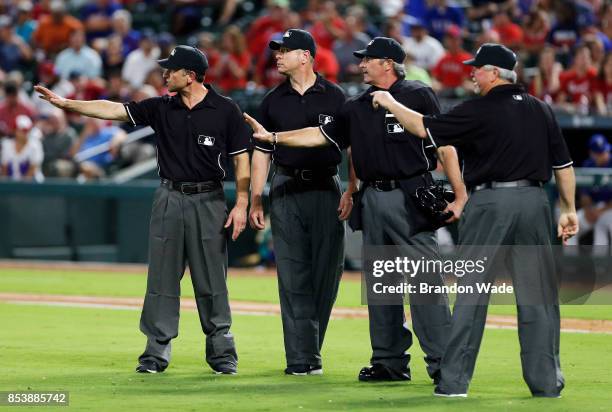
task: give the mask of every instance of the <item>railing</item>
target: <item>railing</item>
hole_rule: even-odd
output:
[[[89,148],[78,153],[74,157],[75,162],[82,162],[95,156],[110,151],[110,142],[106,142],[96,146]],[[153,128],[149,127],[139,129],[128,134],[126,141],[123,143],[126,144],[131,143],[137,141],[154,134]]]

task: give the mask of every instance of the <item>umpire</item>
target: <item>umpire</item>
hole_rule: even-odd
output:
[[[174,96],[167,95],[125,104],[106,101],[82,101],[63,99],[42,86],[34,87],[42,98],[58,107],[92,117],[131,122],[135,125],[149,125],[155,130],[161,184],[154,196],[149,235],[149,268],[146,294],[139,328],[147,337],[147,344],[136,371],[142,373],[164,372],[170,360],[171,340],[178,335],[180,282],[188,262],[202,329],[206,335],[206,360],[215,373],[236,374],[237,358],[233,336],[230,331],[231,317],[226,283],[227,263],[226,228],[233,224],[232,240],[236,239],[246,225],[246,209],[248,204],[250,132],[242,120],[240,109],[230,99],[218,94],[207,84],[202,84],[208,63],[205,55],[191,46],[177,46],[167,59],[160,61],[169,92],[177,92]],[[222,184],[226,173],[224,166],[230,156],[233,161],[236,175],[237,197],[236,205],[228,216]]]
[[[277,265],[279,291],[287,367],[284,373],[294,375],[322,374],[321,350],[332,307],[336,297],[344,263],[344,220],[349,216],[352,205],[351,193],[356,189],[354,179],[342,196],[337,171],[342,158],[340,151],[329,146],[318,148],[293,148],[257,142],[252,160],[252,198],[249,219],[252,227],[259,230],[264,228],[264,217],[262,205],[262,195],[272,156],[275,167],[271,188],[271,222]],[[264,97],[260,107],[260,121],[267,129],[281,131],[326,124],[334,120],[345,101],[343,90],[314,72],[312,66],[317,47],[309,32],[290,28],[279,41],[271,41],[269,47],[276,51],[277,70],[288,78]]]
[[[513,268],[521,268],[512,274],[518,309],[518,325],[523,376],[533,396],[559,397],[565,383],[560,367],[559,352],[560,321],[556,282],[550,236],[552,227],[550,206],[542,185],[551,178],[553,169],[560,196],[561,213],[556,233],[564,242],[579,231],[574,202],[575,178],[568,150],[551,108],[516,85],[515,54],[506,47],[496,44],[484,44],[473,59],[463,62],[474,67],[472,77],[481,97],[460,104],[444,115],[424,116],[407,108],[387,93],[377,92],[373,94],[373,104],[390,110],[409,131],[439,147],[451,144],[458,148],[465,161],[464,178],[472,193],[459,229],[459,242],[469,252],[470,246],[531,245],[530,254],[512,253]],[[486,322],[487,305],[468,304],[469,295],[458,295],[453,314],[450,339],[442,363],[442,378],[433,394],[440,396],[466,396]],[[533,266],[524,264],[524,259],[532,259]],[[473,281],[463,277],[458,283]]]
[[[436,167],[436,158],[423,142],[408,136],[392,114],[373,109],[370,93],[377,90],[386,90],[406,105],[431,114],[439,113],[439,106],[433,91],[422,83],[404,80],[404,65],[405,54],[400,44],[391,38],[377,37],[369,43],[365,49],[353,53],[362,60],[359,66],[364,76],[364,82],[372,85],[368,90],[348,100],[334,121],[320,126],[291,131],[270,133],[249,116],[244,115],[255,131],[254,138],[273,142],[277,145],[312,147],[330,145],[338,150],[350,145],[356,174],[363,183],[364,190],[361,200],[354,205],[353,215],[361,210],[364,245],[413,245],[426,249],[433,255],[437,255],[437,245],[431,225],[416,207],[408,192],[414,193],[416,187],[433,183],[429,171]],[[409,355],[407,351],[412,344],[412,334],[405,324],[404,306],[400,305],[368,305],[372,352],[371,365],[362,369],[357,377],[362,381],[410,380]],[[439,366],[446,343],[450,326],[450,313],[445,295],[439,294],[430,305],[410,305],[413,326],[426,357],[428,373],[435,382],[439,377]],[[437,151],[458,198],[448,209],[459,214],[466,199],[455,150],[449,147]],[[441,277],[433,283],[442,284]]]

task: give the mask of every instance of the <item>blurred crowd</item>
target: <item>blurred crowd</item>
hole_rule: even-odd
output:
[[[210,64],[205,80],[224,93],[232,94],[269,89],[284,79],[276,70],[275,59],[267,44],[289,28],[304,28],[312,33],[317,43],[315,70],[336,83],[361,83],[361,75],[352,51],[363,48],[374,36],[385,35],[396,39],[407,49],[406,76],[430,84],[441,97],[460,98],[473,92],[469,69],[460,63],[471,56],[484,42],[500,42],[515,50],[519,56],[519,80],[536,96],[567,111],[582,114],[612,115],[612,2],[601,0],[464,0],[456,2],[445,0],[292,0],[147,0],[141,3],[130,0],[2,0],[0,6],[0,137],[5,137],[2,147],[2,174],[15,178],[70,177],[97,178],[156,154],[151,141],[126,142],[126,129],[103,121],[89,120],[60,111],[33,95],[31,86],[41,83],[63,97],[82,99],[139,100],[166,93],[163,75],[156,61],[168,55],[176,44],[192,44],[207,53]],[[109,151],[89,157],[77,155],[99,144],[106,144]]]

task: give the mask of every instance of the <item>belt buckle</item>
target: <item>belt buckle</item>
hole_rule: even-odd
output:
[[[377,191],[381,192],[384,190],[381,187],[381,185],[385,182],[382,180],[378,180],[374,181],[374,189]]]
[[[181,183],[180,186],[180,191],[181,193],[186,195],[193,194],[193,192],[186,191],[185,188],[191,187],[186,183]]]
[[[300,177],[302,180],[309,181],[313,180],[313,170],[303,169],[301,170],[300,171]],[[306,177],[306,176],[309,172],[310,176],[311,177]]]

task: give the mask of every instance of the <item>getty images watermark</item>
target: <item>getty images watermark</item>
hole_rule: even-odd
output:
[[[389,260],[376,260],[372,262],[372,276],[380,280],[385,276],[395,276],[399,275],[404,279],[413,279],[420,275],[427,274],[433,277],[437,274],[452,275],[461,278],[467,275],[481,275],[485,273],[485,267],[488,257],[472,260],[450,260],[421,258],[416,260],[404,256]],[[453,294],[478,293],[514,293],[513,286],[506,283],[498,284],[483,281],[472,284],[460,285],[456,283],[446,284],[439,284],[435,278],[422,280],[418,282],[403,281],[398,284],[386,285],[383,281],[375,282],[372,286],[373,292],[377,294],[407,294],[413,294],[418,293],[422,294],[439,293]]]
[[[363,253],[362,303],[386,305],[395,304],[443,304],[449,300],[467,304],[516,304],[532,305],[553,303],[578,304],[612,304],[612,262],[609,251],[605,253],[597,248],[586,250],[547,245],[521,246],[486,246],[466,245],[440,251],[435,245],[424,244],[408,246],[364,246]]]

